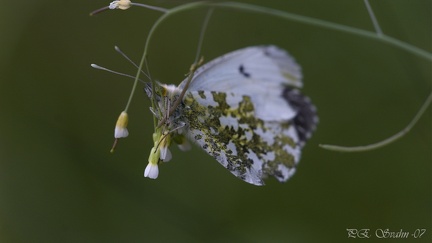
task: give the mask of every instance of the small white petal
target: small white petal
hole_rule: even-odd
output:
[[[167,162],[171,160],[172,158],[172,154],[168,148],[169,147],[162,147],[160,151],[160,157],[163,162]]]
[[[109,8],[110,9],[116,9],[118,6],[118,1],[114,1],[110,3]]]
[[[145,169],[144,173],[144,177],[147,177],[152,179],[156,179],[158,176],[159,171],[158,169],[158,165],[156,164],[149,163]]]
[[[119,116],[117,120],[114,133],[114,137],[117,138],[122,138],[127,137],[129,133],[128,132],[127,128],[128,120],[128,116],[127,112],[123,111]]]
[[[116,126],[115,129],[114,137],[117,138],[122,138],[127,137],[129,133],[128,134],[128,129],[124,127],[122,127]]]

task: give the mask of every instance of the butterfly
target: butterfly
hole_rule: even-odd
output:
[[[287,181],[295,172],[301,156],[301,150],[316,128],[318,121],[315,107],[308,98],[298,91],[303,86],[301,68],[287,52],[273,45],[248,47],[231,52],[213,60],[197,69],[192,75],[177,86],[160,84],[154,86],[147,84],[145,90],[148,96],[156,102],[156,108],[151,109],[159,123],[153,136],[154,144],[150,154],[149,163],[143,175],[155,179],[158,175],[157,164],[171,159],[171,153],[168,148],[173,140],[183,150],[189,149],[187,139],[199,146],[235,176],[248,183],[256,185],[264,185],[264,179],[271,176],[282,182]]]

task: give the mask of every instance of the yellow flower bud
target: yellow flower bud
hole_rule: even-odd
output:
[[[131,1],[127,0],[116,0],[118,1],[114,1],[110,3],[109,8],[110,9],[118,9],[125,10],[131,7]]]
[[[120,115],[118,119],[116,124],[115,129],[114,137],[117,138],[123,138],[128,136],[128,132],[127,128],[128,122],[128,115],[124,110]]]

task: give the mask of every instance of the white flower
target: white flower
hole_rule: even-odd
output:
[[[110,3],[109,8],[110,9],[118,9],[125,10],[131,7],[131,1],[127,0],[116,0],[118,1],[114,1]]]
[[[156,179],[158,176],[159,171],[158,166],[157,164],[149,163],[145,169],[144,173],[144,177],[147,177],[152,179]]]
[[[169,149],[167,148],[169,147],[161,147],[160,150],[160,158],[163,162],[167,162],[171,160],[172,159],[172,155]]]
[[[128,136],[128,130],[127,128],[117,127],[116,125],[115,130],[115,132],[114,137],[117,138],[123,138]]]
[[[127,137],[129,133],[128,132],[127,126],[128,122],[128,115],[124,110],[120,115],[118,119],[115,127],[114,136],[116,138],[122,138]]]

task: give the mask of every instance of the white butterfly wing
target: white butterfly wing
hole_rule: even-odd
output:
[[[197,70],[191,83],[188,90],[193,91],[200,91],[198,90],[211,91],[230,92],[240,95],[247,95],[251,97],[256,109],[256,116],[262,119],[272,121],[282,121],[294,118],[296,112],[288,105],[282,96],[282,92],[286,86],[302,88],[302,81],[301,68],[288,53],[281,49],[274,46],[254,46],[232,52],[218,58],[206,64]],[[184,87],[186,80],[179,85],[180,90]]]
[[[300,159],[301,149],[304,143],[314,129],[317,122],[315,110],[309,99],[303,96],[296,90],[302,86],[301,69],[286,52],[274,46],[257,46],[242,49],[227,54],[212,61],[198,69],[183,99],[184,108],[181,119],[187,124],[186,128],[188,137],[200,146],[233,174],[246,182],[257,185],[263,185],[263,179],[270,175],[282,182],[287,180],[294,174],[296,166]],[[184,88],[185,80],[179,85],[180,89]]]

